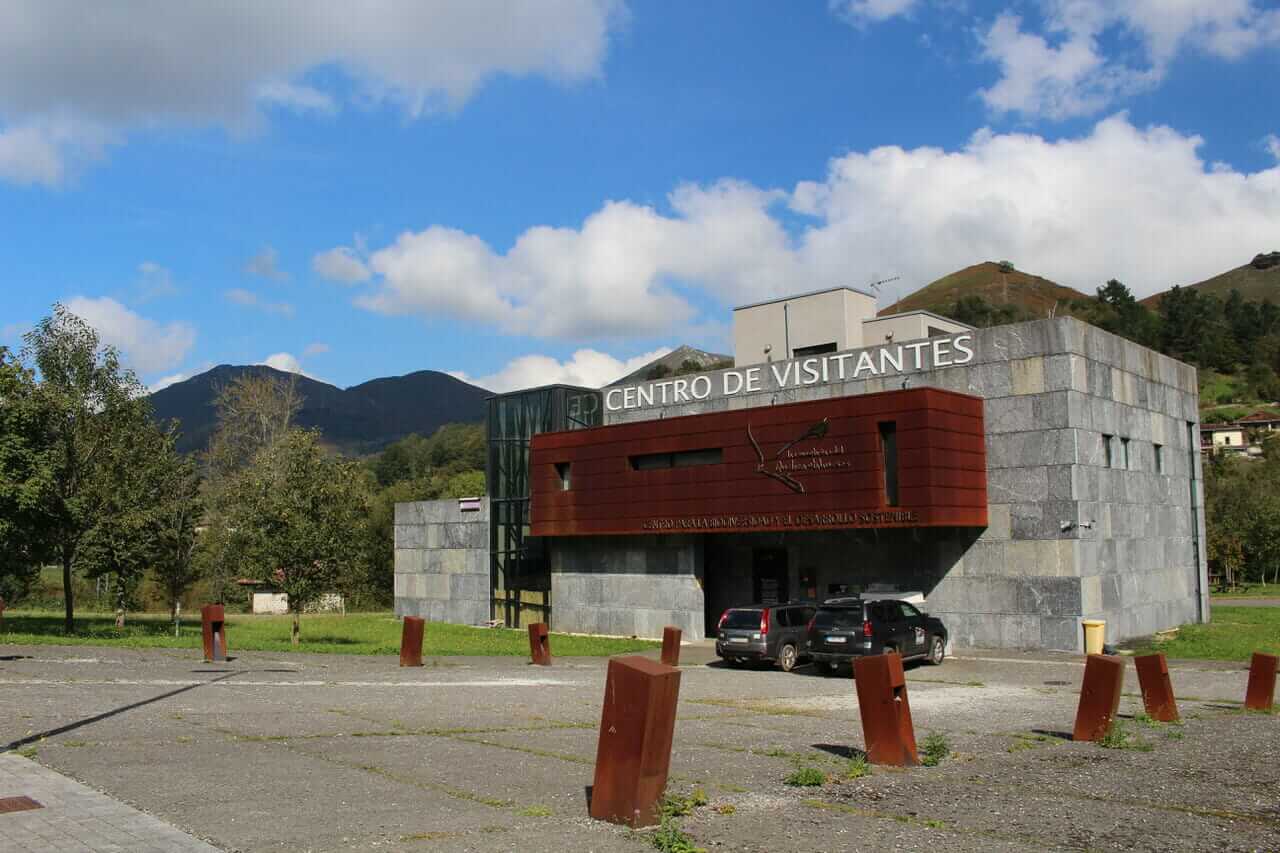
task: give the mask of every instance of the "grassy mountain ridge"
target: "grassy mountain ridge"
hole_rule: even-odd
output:
[[[319,429],[325,441],[346,453],[359,454],[378,450],[412,433],[429,436],[444,424],[483,421],[488,391],[437,371],[424,370],[397,377],[379,378],[345,389],[299,375],[292,376],[304,401],[296,420],[300,426]],[[155,416],[159,421],[178,420],[182,433],[179,450],[189,452],[206,448],[216,423],[215,400],[220,389],[241,375],[270,375],[289,380],[291,375],[266,366],[222,365],[149,395]]]
[[[1204,294],[1226,299],[1232,290],[1238,290],[1245,301],[1260,302],[1268,299],[1274,303],[1280,304],[1280,261],[1268,266],[1269,257],[1261,254],[1258,259],[1186,287]],[[1140,300],[1141,304],[1153,310],[1157,310],[1166,290]]]
[[[1090,299],[1089,295],[1039,276],[992,261],[985,261],[948,274],[878,312],[880,316],[915,310],[927,310],[947,316],[959,299],[976,296],[995,306],[1008,305],[1025,310],[1030,317],[1043,318],[1053,314],[1061,316],[1071,313],[1071,302]]]

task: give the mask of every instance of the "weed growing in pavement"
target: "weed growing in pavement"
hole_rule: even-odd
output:
[[[1152,751],[1153,747],[1151,743],[1131,735],[1120,720],[1115,720],[1102,738],[1098,741],[1098,745],[1105,749],[1131,750],[1145,752]]]
[[[925,738],[922,745],[923,756],[922,763],[928,767],[936,766],[951,753],[949,743],[945,735],[940,733],[932,733]]]
[[[827,780],[827,774],[815,767],[801,767],[786,777],[784,781],[788,785],[800,787],[811,787],[823,785]]]
[[[32,746],[28,746],[19,749],[15,752],[20,756],[32,760],[36,758],[38,751],[36,747]]]
[[[545,806],[539,805],[533,805],[522,809],[517,812],[520,816],[533,817],[548,817],[553,814],[551,809]]]
[[[723,804],[715,808],[716,812],[722,815],[733,815],[736,811],[736,807],[731,804]]]
[[[659,829],[654,833],[652,841],[654,848],[665,853],[706,853],[705,848],[697,847],[690,836],[684,832],[673,818],[665,816],[661,819]]]
[[[870,767],[864,755],[858,755],[850,759],[845,774],[845,778],[850,779],[862,778],[870,773]]]
[[[1155,728],[1159,726],[1159,722],[1155,720],[1144,711],[1133,714],[1133,723],[1149,728]]]
[[[1165,738],[1173,740],[1181,740],[1184,738],[1184,734],[1181,730],[1172,729],[1165,732]]]

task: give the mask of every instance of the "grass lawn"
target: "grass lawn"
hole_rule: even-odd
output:
[[[1243,607],[1215,606],[1212,610],[1212,622],[1208,624],[1190,624],[1182,626],[1175,639],[1141,648],[1137,653],[1162,652],[1169,658],[1215,659],[1247,661],[1254,651],[1280,655],[1280,607]]]
[[[174,636],[172,623],[165,614],[129,614],[124,630],[115,630],[113,614],[77,614],[75,634],[69,636],[62,633],[63,616],[55,612],[6,610],[0,644],[90,645],[135,648],[200,648],[201,642],[200,622],[184,618],[179,637]],[[303,615],[301,622],[301,644],[297,651],[319,653],[399,655],[401,623],[390,613],[334,615]],[[427,623],[424,641],[424,656],[497,655],[528,656],[528,631],[478,628],[442,623]],[[228,615],[227,641],[232,657],[239,650],[290,652],[290,616]],[[604,656],[659,647],[657,641],[551,634],[551,645],[554,656]]]
[[[1265,598],[1280,598],[1280,584],[1254,583],[1233,592],[1212,592],[1211,597],[1212,601],[1229,601],[1236,598],[1258,599]]]

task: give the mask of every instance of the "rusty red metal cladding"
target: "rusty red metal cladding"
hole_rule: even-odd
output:
[[[1154,720],[1162,722],[1178,722],[1180,717],[1172,687],[1166,658],[1162,652],[1143,656],[1135,656],[1134,661],[1146,713]]]
[[[1280,666],[1280,656],[1261,653],[1254,653],[1252,657],[1246,694],[1245,708],[1251,710],[1268,711],[1273,709],[1277,675],[1277,670]]]
[[[587,536],[607,534],[682,534],[896,527],[985,527],[989,517],[982,399],[937,388],[920,388],[739,410],[715,412],[535,435],[530,449],[531,531],[533,536]],[[886,436],[891,434],[898,473],[894,496],[886,496]],[[697,464],[675,464],[676,457],[697,458]]]
[[[403,621],[402,638],[400,653],[400,667],[419,667],[423,665],[423,658],[422,654],[425,625],[425,620],[418,617],[406,616]]]
[[[551,666],[552,660],[549,639],[548,626],[544,623],[533,623],[528,626],[531,662],[536,665]]]
[[[673,626],[664,626],[661,656],[661,663],[674,667],[679,665],[682,630]]]
[[[14,812],[39,809],[44,807],[42,804],[27,796],[16,796],[10,797],[0,798],[0,814]]]
[[[1106,735],[1118,713],[1124,678],[1124,661],[1121,657],[1102,655],[1088,655],[1073,732],[1073,741],[1098,741]]]
[[[595,819],[637,827],[657,824],[660,819],[660,801],[667,785],[681,674],[680,670],[642,656],[628,656],[609,660],[590,806],[590,816]]]
[[[226,625],[223,606],[218,604],[210,604],[202,607],[201,611],[202,625],[202,640],[204,656],[204,660],[210,662],[219,662],[227,660]]]
[[[854,658],[854,676],[867,756],[870,763],[895,766],[914,766],[920,764],[909,705],[901,656],[896,653],[883,655]]]

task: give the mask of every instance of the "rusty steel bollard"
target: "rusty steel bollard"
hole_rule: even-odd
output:
[[[627,656],[609,660],[589,815],[595,819],[637,827],[658,824],[660,819],[660,800],[667,785],[681,674],[679,670],[641,656]]]
[[[227,658],[227,651],[224,609],[222,605],[216,604],[210,604],[202,607],[201,611],[202,627],[202,638],[204,658],[205,662],[224,662]]]
[[[870,763],[897,766],[912,766],[920,764],[917,751],[909,705],[901,656],[897,652],[884,655],[854,658],[854,676],[867,756]]]
[[[1180,718],[1170,679],[1166,657],[1162,653],[1134,657],[1134,661],[1145,708],[1148,715],[1154,720],[1162,722],[1177,722]]]
[[[528,625],[531,662],[536,665],[550,666],[552,662],[551,654],[549,645],[548,626],[544,623],[539,622]]]
[[[1073,734],[1074,741],[1097,741],[1106,735],[1116,717],[1119,708],[1124,676],[1124,662],[1119,656],[1089,655],[1087,659]]]
[[[674,626],[664,626],[661,654],[661,662],[666,665],[674,667],[679,665],[681,639],[682,639],[682,631]]]
[[[419,667],[423,665],[422,653],[425,624],[425,620],[418,617],[407,616],[403,618],[402,639],[400,653],[400,667]]]
[[[1252,657],[1244,707],[1249,710],[1269,711],[1273,708],[1277,676],[1277,670],[1280,665],[1280,656],[1255,652]]]

